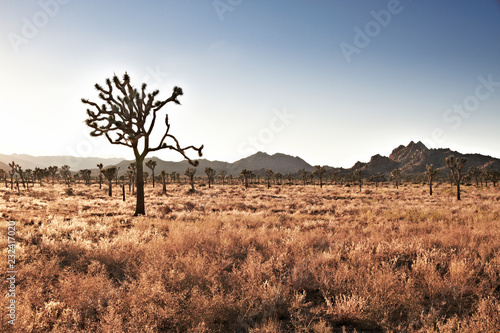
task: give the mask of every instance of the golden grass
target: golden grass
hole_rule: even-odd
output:
[[[63,185],[46,186],[18,193],[0,187],[0,233],[7,235],[7,219],[17,222],[17,329],[21,332],[369,332],[500,332],[500,188],[464,187],[461,201],[457,201],[447,185],[437,186],[432,197],[428,195],[426,186],[410,185],[399,188],[366,186],[362,189],[336,186],[315,187],[309,186],[254,187],[246,190],[238,186],[215,186],[188,193],[189,186],[168,185],[168,196],[161,196],[161,188],[146,187],[146,217],[132,217],[136,199],[130,196],[123,202],[117,187],[113,199],[97,186],[74,185],[70,196]],[[7,259],[6,237],[1,237],[2,257]],[[4,315],[0,328],[5,331],[10,328]]]

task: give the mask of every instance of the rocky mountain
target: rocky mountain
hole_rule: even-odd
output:
[[[420,141],[416,143],[412,141],[406,146],[401,145],[393,150],[389,157],[377,155],[373,156],[369,162],[357,168],[363,170],[366,175],[371,175],[376,173],[387,174],[398,167],[405,174],[423,173],[426,169],[426,165],[431,164],[437,169],[447,169],[445,161],[446,157],[453,155],[456,157],[462,157],[468,159],[464,170],[466,171],[472,166],[489,169],[495,169],[500,170],[500,159],[495,158],[479,154],[464,154],[448,149],[429,149]],[[353,167],[351,171],[357,170]]]
[[[200,159],[196,175],[205,175],[204,171],[206,167],[210,167],[216,171],[226,170],[228,175],[238,175],[244,168],[259,173],[263,173],[265,169],[271,169],[275,172],[281,172],[282,174],[291,173],[296,173],[303,169],[311,172],[315,168],[300,158],[278,153],[273,155],[261,152],[231,163],[219,161],[212,161],[204,159]],[[155,171],[155,175],[164,170],[169,173],[176,171],[182,175],[187,168],[192,166],[186,161],[176,162],[164,161],[158,158],[154,157],[152,158],[157,164]],[[120,169],[120,173],[125,171],[133,160],[125,161],[125,160],[117,164]],[[144,166],[144,170],[151,174],[151,170]]]

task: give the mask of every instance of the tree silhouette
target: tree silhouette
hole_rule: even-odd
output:
[[[162,195],[166,195],[166,180],[167,174],[165,170],[162,170],[160,174],[162,181]]]
[[[60,168],[59,172],[61,176],[64,180],[67,186],[70,186],[71,182],[71,175],[70,166],[66,165],[64,165]]]
[[[242,175],[244,179],[244,184],[245,188],[249,188],[248,179],[251,177],[252,173],[253,172],[247,169],[243,169],[240,173],[241,177]]]
[[[395,185],[398,190],[399,186],[398,188],[399,183],[399,179],[401,178],[401,170],[399,169],[395,169],[391,172],[391,176],[394,181],[395,181]]]
[[[139,91],[131,85],[129,76],[126,72],[121,81],[115,74],[112,79],[106,79],[107,89],[95,83],[95,87],[99,93],[99,98],[105,103],[101,105],[82,98],[83,103],[92,106],[97,112],[87,109],[88,118],[85,123],[93,129],[91,136],[105,136],[111,144],[123,145],[132,148],[134,153],[137,171],[136,176],[136,183],[137,191],[135,216],[145,214],[144,195],[143,163],[148,153],[164,149],[169,149],[178,152],[193,166],[197,166],[199,161],[193,161],[186,155],[186,151],[190,149],[197,151],[198,155],[202,156],[203,145],[198,148],[194,146],[182,147],[175,136],[169,133],[170,129],[168,113],[165,117],[166,129],[157,146],[152,146],[151,137],[160,110],[168,103],[180,104],[177,98],[183,94],[182,88],[174,87],[171,96],[164,100],[155,100],[159,93],[158,89],[150,93],[146,93],[147,84],[143,83]],[[172,143],[165,143],[168,138]]]
[[[91,174],[91,170],[87,169],[84,169],[79,171],[80,175],[81,173],[82,178],[88,186],[90,184]]]
[[[153,189],[155,186],[155,181],[154,174],[154,170],[157,164],[157,162],[153,160],[150,160],[146,162],[146,166],[150,169],[151,169],[152,173],[152,179]]]
[[[227,171],[225,170],[220,170],[219,173],[219,177],[221,180],[223,185],[225,185],[225,178],[226,180]]]
[[[429,182],[429,186],[430,194],[431,196],[433,193],[432,188],[432,184],[433,180],[437,174],[438,171],[433,167],[433,164],[429,165],[426,165],[426,171],[425,173],[427,177]]]
[[[211,188],[211,184],[215,178],[217,172],[210,167],[206,167],[205,170],[205,172],[208,178],[208,182],[209,188]]]
[[[193,192],[195,191],[194,186],[194,176],[196,172],[196,168],[187,168],[184,173],[189,179],[191,187],[191,190],[189,191]]]
[[[100,164],[97,164],[97,166],[99,169],[99,189],[103,188],[102,187],[102,173],[103,167],[104,167],[102,163],[98,163]]]
[[[118,170],[116,166],[113,166],[106,169],[102,170],[102,173],[104,176],[108,181],[108,196],[112,197],[112,181],[116,175]]]
[[[320,187],[321,189],[323,185],[323,178],[325,177],[326,171],[325,167],[323,166],[316,165],[315,168],[316,168],[314,172],[313,170],[313,175],[319,179]]]
[[[272,175],[273,177],[274,172],[270,169],[266,169],[265,171],[266,177],[268,188],[270,188],[271,187],[270,182]]]
[[[363,171],[361,170],[356,170],[354,173],[354,177],[358,182],[360,191],[361,193],[363,181]]]
[[[54,185],[54,181],[58,171],[58,167],[56,166],[49,166],[48,169],[48,173],[50,174],[52,181],[52,185]]]
[[[445,159],[447,166],[450,170],[453,180],[455,183],[457,187],[457,200],[461,200],[460,193],[460,185],[462,178],[462,170],[465,165],[467,159],[463,158],[456,158],[452,155],[451,155]]]
[[[478,167],[474,166],[473,166],[469,168],[468,173],[468,174],[471,178],[472,179],[473,177],[476,183],[476,186],[479,186],[479,179],[481,176],[481,171]]]

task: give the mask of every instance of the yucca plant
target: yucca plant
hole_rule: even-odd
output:
[[[139,90],[132,86],[130,77],[126,72],[121,80],[115,75],[110,79],[106,79],[106,87],[95,84],[99,97],[103,102],[102,106],[87,99],[82,99],[83,103],[90,106],[95,110],[87,109],[88,117],[85,122],[92,129],[91,136],[105,136],[111,144],[123,145],[133,149],[137,169],[136,176],[136,183],[137,191],[135,216],[145,214],[144,193],[143,164],[148,153],[165,149],[173,150],[179,153],[193,166],[198,166],[198,161],[190,159],[185,153],[191,149],[196,151],[201,158],[203,146],[198,147],[192,146],[182,147],[175,136],[169,133],[170,129],[168,114],[165,115],[164,121],[166,128],[165,132],[156,146],[150,142],[159,112],[168,102],[180,105],[178,97],[184,94],[180,87],[174,87],[171,96],[163,100],[156,100],[159,94],[158,89],[150,93],[146,92],[147,86],[144,82]],[[167,144],[166,139],[172,142]]]

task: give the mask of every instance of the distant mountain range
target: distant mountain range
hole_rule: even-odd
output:
[[[366,176],[378,173],[387,174],[398,167],[405,174],[415,174],[424,172],[427,164],[433,164],[436,169],[446,169],[445,158],[450,155],[457,157],[463,157],[467,159],[466,170],[473,166],[483,169],[493,169],[500,170],[500,159],[478,154],[464,154],[448,149],[429,149],[420,141],[415,144],[412,140],[407,146],[401,145],[393,150],[389,157],[382,156],[378,154],[371,157],[370,161],[366,163],[358,162],[348,169],[344,168],[326,167],[331,170],[337,170],[342,174],[362,170]],[[210,167],[217,171],[226,170],[228,175],[238,175],[242,169],[253,170],[256,174],[263,175],[266,169],[270,169],[275,172],[297,174],[303,169],[310,172],[316,169],[301,158],[278,153],[273,155],[261,152],[255,154],[232,163],[200,159],[197,174],[202,176],[206,167]],[[69,165],[74,172],[83,169],[90,169],[97,175],[97,164],[102,163],[105,167],[115,165],[120,168],[119,173],[124,174],[132,161],[118,158],[103,158],[63,156],[46,156],[38,157],[21,154],[4,155],[0,153],[0,169],[10,170],[8,163],[14,161],[26,169],[43,168],[54,165],[58,166]],[[154,171],[157,175],[162,169],[170,173],[174,171],[182,174],[190,166],[186,161],[176,162],[164,161],[156,157],[151,158],[158,163]],[[145,167],[145,171],[151,172]]]

